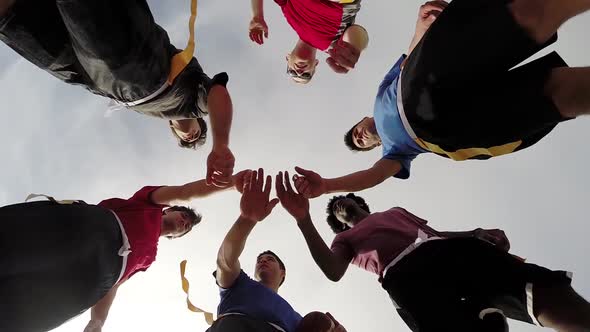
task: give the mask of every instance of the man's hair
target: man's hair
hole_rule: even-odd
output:
[[[334,204],[342,199],[349,198],[353,200],[358,204],[360,208],[364,210],[368,213],[371,213],[368,205],[362,197],[357,196],[352,193],[350,193],[345,196],[341,195],[332,197],[328,203],[326,210],[326,212],[328,215],[326,220],[328,224],[334,233],[337,234],[350,229],[349,226],[339,221],[335,215],[333,211]]]
[[[204,145],[207,139],[207,135],[208,127],[206,122],[201,118],[196,118],[197,122],[198,122],[201,129],[200,136],[195,141],[191,142],[187,142],[183,140],[177,135],[173,127],[170,128],[174,136],[178,141],[178,145],[181,147],[191,149],[196,149]]]
[[[353,138],[353,132],[355,127],[363,121],[364,120],[361,120],[352,127],[344,136],[344,142],[347,147],[352,151],[354,152],[361,151],[368,151],[373,149],[375,147],[361,148],[359,147],[354,143]]]
[[[173,206],[165,210],[168,211],[176,211],[183,212],[187,213],[190,219],[191,224],[187,231],[179,235],[173,237],[171,236],[167,236],[168,239],[178,238],[183,236],[192,230],[193,227],[200,223],[202,219],[202,215],[196,212],[191,208],[183,206]]]
[[[277,261],[281,270],[286,272],[286,268],[285,265],[278,255],[273,252],[270,250],[266,250],[258,255],[257,258],[257,263],[261,256],[266,255],[270,255],[274,257]],[[279,286],[283,284],[285,280],[285,277],[283,277]]]

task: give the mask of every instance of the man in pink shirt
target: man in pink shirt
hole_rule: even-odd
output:
[[[508,253],[510,245],[503,231],[498,229],[488,230],[479,229],[463,232],[440,232],[429,227],[426,221],[398,207],[382,212],[371,214],[368,206],[363,199],[352,194],[332,198],[327,209],[329,225],[337,235],[329,248],[314,227],[309,212],[309,201],[292,189],[287,173],[278,173],[276,181],[277,195],[284,208],[294,217],[316,263],[329,280],[338,281],[343,277],[349,265],[353,264],[379,276],[379,282],[388,293],[401,317],[413,331],[507,331],[506,317],[563,331],[590,331],[590,304],[575,292],[570,285],[571,274],[561,271],[552,271],[546,268],[525,262],[521,259]]]
[[[177,238],[187,233],[201,221],[201,216],[189,208],[172,204],[204,197],[224,189],[206,184],[205,179],[178,186],[145,186],[128,199],[112,198],[93,205],[78,201],[73,203],[53,200],[30,202],[0,207],[0,249],[0,331],[25,332],[50,330],[91,308],[91,319],[84,332],[100,332],[120,285],[138,272],[147,270],[155,260],[160,237]],[[232,176],[232,188],[242,188],[244,176],[248,172],[244,171]]]
[[[354,68],[359,58],[361,51],[365,49],[368,43],[368,34],[364,28],[354,23],[357,13],[360,9],[361,0],[274,0],[280,7],[287,21],[300,37],[293,50],[286,56],[287,66],[287,73],[295,82],[304,84],[309,82],[313,76],[319,62],[316,58],[317,50],[328,52],[329,56],[326,61],[331,68],[338,73],[345,73]],[[249,28],[249,36],[252,41],[260,45],[264,43],[264,38],[268,38],[268,27],[264,19],[263,0],[251,0],[253,16]]]

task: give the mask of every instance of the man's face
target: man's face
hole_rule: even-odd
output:
[[[355,126],[352,133],[352,139],[354,144],[358,147],[362,149],[373,148],[380,145],[381,141],[377,133],[375,125],[373,118],[365,117],[362,121]]]
[[[353,199],[349,198],[342,198],[335,202],[332,207],[332,211],[337,219],[341,222],[352,228],[355,225],[354,220],[354,216],[358,214],[356,214],[357,209],[361,209],[358,205]]]
[[[255,277],[259,280],[263,279],[270,280],[282,280],[285,274],[285,271],[281,270],[280,265],[277,259],[272,255],[268,254],[264,254],[259,257],[256,263],[255,272]]]
[[[191,219],[190,215],[186,212],[182,211],[165,210],[162,219],[162,232],[168,236],[173,237],[177,237],[186,233],[190,230],[192,226]]]
[[[286,56],[287,66],[287,73],[296,83],[300,83],[305,84],[309,82],[313,76],[315,72],[317,66],[319,62],[314,56],[309,58],[303,57],[298,56],[293,54],[289,54]]]
[[[170,125],[176,136],[187,143],[191,143],[197,140],[201,135],[202,130],[197,120],[198,119],[182,119],[180,120],[171,120]]]

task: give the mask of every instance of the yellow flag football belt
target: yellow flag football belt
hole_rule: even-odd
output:
[[[195,45],[195,34],[194,29],[197,13],[197,0],[191,0],[191,15],[189,21],[189,39],[186,48],[172,57],[171,62],[171,68],[166,83],[164,84],[158,89],[149,95],[136,101],[128,102],[113,101],[116,105],[120,105],[126,107],[131,107],[146,103],[154,99],[158,96],[174,83],[175,80],[181,72],[185,69],[192,59],[194,55]]]
[[[187,308],[191,311],[197,313],[203,313],[205,319],[208,325],[212,325],[214,321],[213,314],[197,307],[192,304],[189,298],[189,291],[190,285],[188,279],[186,279],[185,274],[186,267],[187,261],[183,260],[180,264],[180,272],[183,292],[186,294],[186,298]]]

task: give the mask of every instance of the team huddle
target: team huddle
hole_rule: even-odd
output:
[[[564,331],[590,331],[590,304],[571,287],[571,273],[534,265],[510,253],[510,242],[503,230],[477,228],[464,231],[442,231],[402,207],[374,213],[357,192],[377,186],[392,177],[405,180],[411,176],[411,164],[418,155],[429,153],[456,161],[486,159],[519,151],[537,143],[560,123],[590,113],[590,67],[569,67],[556,51],[522,65],[518,65],[557,40],[557,30],[570,19],[590,9],[590,0],[477,0],[429,1],[419,7],[414,36],[408,48],[388,70],[377,90],[372,116],[359,119],[344,135],[344,144],[354,152],[382,148],[382,157],[369,168],[328,179],[311,170],[296,167],[294,173],[265,174],[264,169],[236,171],[230,139],[233,111],[226,72],[208,75],[194,54],[194,37],[183,50],[172,44],[167,32],[155,22],[146,0],[60,1],[0,0],[0,39],[22,57],[67,84],[78,85],[99,96],[109,98],[113,105],[165,120],[180,147],[198,150],[211,135],[212,147],[207,157],[205,178],[177,186],[144,186],[128,199],[108,198],[92,205],[81,200],[61,201],[48,196],[41,200],[0,207],[0,331],[26,332],[50,330],[89,309],[91,318],[83,332],[101,332],[119,287],[141,271],[146,271],[156,259],[159,238],[181,238],[203,219],[198,212],[180,204],[232,189],[241,193],[240,213],[220,245],[213,274],[220,296],[216,318],[207,332],[347,332],[331,313],[313,312],[301,315],[279,293],[288,269],[278,254],[269,249],[258,255],[252,276],[243,271],[240,260],[250,234],[279,204],[293,217],[314,262],[329,281],[340,281],[351,264],[375,274],[402,320],[413,332],[450,331],[508,332],[507,318]],[[273,0],[299,38],[286,57],[287,76],[295,84],[308,84],[316,74],[318,50],[327,54],[327,66],[340,75],[353,70],[369,43],[369,32],[355,22],[362,0]],[[327,194],[344,193],[330,198],[323,216],[336,235],[330,245],[318,234],[308,200]],[[261,45],[270,34],[264,15],[264,0],[251,0],[252,12],[248,38]],[[24,224],[29,228],[26,239],[16,236]],[[192,0],[191,32],[196,14],[196,0]]]

